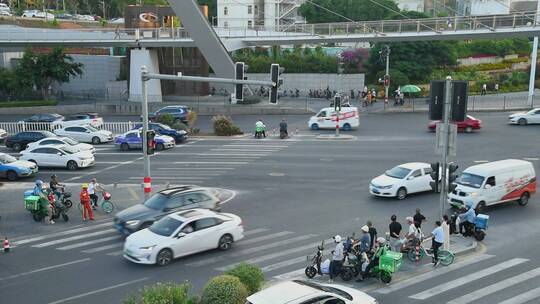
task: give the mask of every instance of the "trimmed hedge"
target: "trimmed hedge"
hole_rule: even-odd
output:
[[[242,262],[232,269],[225,272],[226,275],[231,275],[236,277],[240,279],[240,281],[245,285],[250,295],[260,290],[264,281],[264,275],[261,269],[254,265],[249,264]]]
[[[229,275],[220,275],[210,280],[202,292],[201,300],[200,304],[243,304],[248,294],[246,287],[242,283],[239,278]]]
[[[145,286],[140,292],[140,297],[131,296],[124,300],[122,304],[197,304],[199,300],[195,297],[190,297],[188,293],[189,289],[189,285],[187,283],[177,284],[171,282],[167,283],[158,283],[150,286]]]
[[[56,106],[59,102],[55,100],[23,100],[21,101],[1,101],[0,104],[0,108],[19,107],[27,107],[46,106]]]
[[[219,136],[227,136],[238,135],[243,134],[239,127],[235,125],[231,118],[227,116],[221,115],[217,115],[212,118],[213,123],[214,133]]]

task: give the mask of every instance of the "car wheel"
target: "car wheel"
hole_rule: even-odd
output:
[[[407,196],[407,192],[406,188],[402,187],[400,188],[399,188],[396,195],[397,199],[402,200],[406,198]]]
[[[160,266],[165,266],[169,264],[172,260],[173,256],[172,251],[169,249],[163,249],[157,254],[156,259],[156,264]]]
[[[18,176],[18,175],[15,171],[11,170],[9,170],[8,172],[7,170],[6,177],[9,181],[13,181],[17,180]]]
[[[317,273],[317,269],[313,266],[309,266],[305,268],[305,275],[310,279],[312,279]]]
[[[122,143],[120,147],[121,150],[124,151],[128,151],[129,149],[129,145],[126,143]]]
[[[233,239],[231,235],[226,234],[221,237],[218,244],[218,249],[224,251],[228,250],[232,247]]]
[[[101,142],[100,138],[96,136],[95,135],[92,139],[92,144],[95,145],[99,145]]]
[[[13,143],[13,148],[15,151],[20,152],[22,149],[23,151],[23,146],[19,143],[15,143],[14,145]]]
[[[523,206],[527,205],[527,204],[529,200],[529,196],[528,192],[524,192],[521,196],[518,202],[518,204],[521,206]]]
[[[343,130],[346,131],[351,131],[352,129],[351,125],[347,123],[343,125]]]
[[[78,169],[78,165],[75,161],[71,160],[72,161],[68,161],[67,165],[67,169],[70,170],[76,170]]]
[[[518,120],[518,124],[524,126],[525,124],[526,126],[528,122],[527,121],[525,118],[522,118]]]
[[[467,133],[471,133],[473,130],[474,129],[470,126],[468,126],[465,128],[465,132]]]
[[[478,203],[475,209],[475,211],[477,214],[482,212],[484,211],[486,207],[486,203],[483,201],[482,201]]]
[[[165,148],[164,144],[160,143],[159,143],[157,144],[156,145],[156,149],[157,151],[161,151],[165,149]]]
[[[315,123],[311,125],[311,130],[317,131],[318,129],[319,131],[319,125]]]

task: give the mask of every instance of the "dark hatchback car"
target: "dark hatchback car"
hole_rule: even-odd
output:
[[[169,214],[183,210],[197,208],[210,209],[216,211],[220,211],[220,200],[211,193],[208,189],[196,186],[182,186],[180,187],[175,187],[159,191],[142,204],[136,205],[123,210],[117,213],[114,220],[114,226],[117,230],[126,235],[148,227],[155,221]]]
[[[41,140],[41,139],[51,137],[57,137],[56,135],[48,131],[25,131],[16,134],[12,136],[8,136],[5,140],[6,147],[11,148],[16,151],[21,151],[25,149],[29,143]]]
[[[176,121],[180,121],[187,124],[188,120],[189,108],[186,106],[179,105],[177,106],[167,106],[162,108],[155,112],[150,113],[149,112],[148,117],[150,121],[154,121],[159,117],[169,114],[173,116],[175,120]]]
[[[66,118],[65,117],[59,114],[55,113],[48,113],[44,114],[39,114],[33,115],[29,118],[24,120],[26,122],[47,122],[62,121]]]
[[[177,130],[173,129],[166,125],[159,123],[149,123],[149,129],[152,130],[161,135],[166,135],[174,138],[176,142],[177,143],[182,142],[187,140],[188,136],[186,131],[182,130]],[[142,124],[136,124],[133,130],[142,128]]]

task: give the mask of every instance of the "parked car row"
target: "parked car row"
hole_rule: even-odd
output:
[[[102,126],[104,122],[102,117],[100,117],[98,113],[82,113],[70,115],[66,117],[62,115],[55,113],[46,113],[42,114],[36,114],[20,122],[33,123],[50,123],[53,127],[57,126],[62,127],[73,126],[90,125],[98,128]]]

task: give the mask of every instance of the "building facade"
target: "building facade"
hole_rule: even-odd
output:
[[[269,31],[279,30],[292,24],[305,22],[304,18],[298,14],[298,9],[305,0],[217,0],[217,21],[213,24],[221,28],[249,28],[261,30],[271,30]]]
[[[457,12],[461,15],[469,16],[496,15],[500,15],[509,14],[517,12],[527,12],[536,11],[537,1],[524,1],[502,0],[458,0],[457,5]]]
[[[397,7],[401,10],[410,11],[414,11],[422,13],[424,13],[425,0],[396,0]]]

